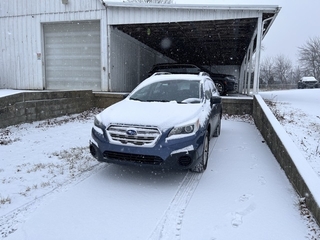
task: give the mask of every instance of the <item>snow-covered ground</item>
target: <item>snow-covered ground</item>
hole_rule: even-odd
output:
[[[311,166],[320,178],[320,89],[295,89],[293,90],[272,91],[260,93],[278,120],[292,139],[296,145],[301,151]]]
[[[108,164],[100,164],[91,157],[88,151],[88,142],[94,114],[99,110],[93,110],[79,114],[0,129],[0,229],[1,237],[7,239],[98,239],[195,239],[212,240],[235,239],[253,240],[288,239],[320,239],[320,230],[300,200],[250,118],[223,116],[221,136],[211,140],[210,158],[206,172],[202,174],[180,171],[165,171],[127,167]],[[291,135],[294,141],[296,136],[305,139],[306,133],[296,123],[296,135]],[[281,92],[270,93],[273,100],[277,97],[276,106],[282,106]],[[317,149],[319,142],[310,140],[308,144],[309,148]],[[301,118],[300,114],[291,114],[293,120],[298,123],[296,116]],[[296,110],[300,113],[309,103],[302,105]],[[292,91],[292,94],[299,94],[306,90]],[[304,96],[311,96],[309,92]]]

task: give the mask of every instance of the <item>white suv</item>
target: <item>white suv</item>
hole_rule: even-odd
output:
[[[298,89],[311,88],[317,88],[319,87],[318,83],[319,84],[317,80],[313,77],[302,77],[298,82]]]
[[[219,136],[220,132],[222,109],[221,98],[212,80],[207,74],[201,73],[199,75],[181,74],[156,73],[142,82],[123,100],[107,108],[95,117],[90,143],[90,152],[98,161],[103,162],[175,169],[189,169],[196,172],[203,172],[207,166],[210,138]]]

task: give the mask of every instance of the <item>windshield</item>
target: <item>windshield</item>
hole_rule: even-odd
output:
[[[133,93],[130,97],[131,100],[145,101],[149,101],[166,102],[175,101],[179,103],[200,103],[201,101],[200,80],[168,80],[166,81],[156,82],[148,85],[140,89]]]

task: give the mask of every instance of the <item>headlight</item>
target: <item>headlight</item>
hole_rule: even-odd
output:
[[[173,128],[170,132],[168,136],[169,137],[175,135],[191,134],[195,132],[199,129],[199,121],[198,119],[195,123],[182,126],[176,127]]]
[[[94,119],[94,124],[95,126],[100,128],[101,129],[105,129],[106,128],[102,122],[99,115],[96,115]]]

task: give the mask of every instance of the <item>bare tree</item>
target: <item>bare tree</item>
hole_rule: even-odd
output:
[[[173,4],[173,0],[127,0],[127,2],[136,3],[148,3],[163,4]]]
[[[292,81],[295,83],[297,83],[301,78],[302,76],[303,78],[303,74],[299,66],[296,66],[293,71]]]
[[[299,62],[301,65],[303,73],[304,72],[309,75],[313,76],[317,79],[320,79],[320,37],[315,37],[309,39],[306,44],[301,47],[299,47]]]
[[[275,65],[274,69],[275,71],[275,78],[278,80],[283,84],[287,85],[289,81],[289,80],[293,79],[291,78],[292,70],[292,64],[290,60],[288,58],[283,55],[278,55],[275,59]]]
[[[260,77],[262,80],[266,85],[275,83],[274,82],[274,61],[272,58],[268,57],[263,60],[260,65]]]

